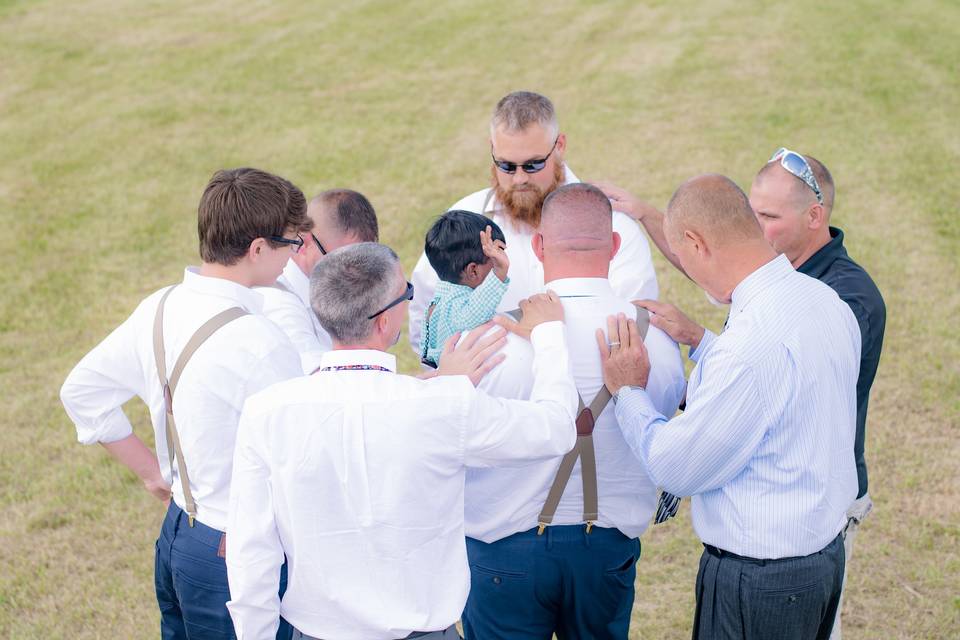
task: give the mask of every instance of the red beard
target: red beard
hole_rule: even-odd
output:
[[[497,166],[491,166],[491,178],[495,197],[502,209],[517,226],[527,226],[533,229],[539,228],[543,202],[549,194],[561,185],[565,176],[564,165],[557,161],[554,166],[554,179],[550,187],[545,190],[529,182],[521,187],[502,188],[497,179]],[[523,171],[518,166],[517,171]]]

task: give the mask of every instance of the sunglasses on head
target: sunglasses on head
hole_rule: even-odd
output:
[[[403,295],[392,301],[382,309],[373,314],[368,316],[367,319],[373,319],[397,305],[403,303],[401,302],[412,300],[414,296],[414,287],[412,283],[408,282],[407,283],[406,289]]]
[[[800,154],[786,148],[780,147],[771,157],[767,164],[779,160],[781,166],[787,171],[804,182],[815,194],[819,204],[823,204],[823,198],[821,190],[812,169],[806,159]]]
[[[499,160],[493,155],[493,150],[491,146],[491,155],[493,162],[497,169],[505,173],[510,174],[516,173],[518,167],[528,174],[533,174],[543,170],[549,158],[555,149],[559,138],[559,135],[555,140],[549,153],[544,157],[540,159],[536,159],[521,163],[517,163]]]

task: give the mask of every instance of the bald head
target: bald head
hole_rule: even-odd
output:
[[[612,212],[610,201],[597,187],[584,183],[575,183],[560,187],[554,191],[544,200],[540,228],[545,248],[563,251],[609,251],[613,241]]]
[[[815,192],[802,180],[787,171],[776,161],[766,163],[758,173],[755,179],[755,184],[760,184],[772,179],[780,179],[788,192],[791,204],[796,211],[802,211],[811,205],[817,202]],[[824,209],[828,218],[833,209],[835,194],[835,185],[831,174],[825,165],[811,155],[801,154],[810,166],[821,192]]]
[[[763,238],[762,232],[746,195],[731,179],[718,174],[708,174],[695,177],[682,184],[675,192],[668,205],[666,215],[669,232],[675,238],[679,238],[685,230],[695,231],[717,247],[731,245],[744,241]]]

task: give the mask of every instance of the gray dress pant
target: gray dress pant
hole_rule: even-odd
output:
[[[404,638],[399,640],[415,639],[420,640],[462,640],[456,629],[456,625],[451,625],[448,629],[429,632],[414,632]],[[293,633],[292,640],[319,640],[321,639],[304,634],[298,630],[294,629]]]
[[[748,640],[828,640],[839,605],[845,563],[843,538],[839,535],[821,551],[807,556],[772,560],[760,560],[741,557],[707,545],[701,558],[696,584],[696,609],[693,632],[693,640],[743,639]]]

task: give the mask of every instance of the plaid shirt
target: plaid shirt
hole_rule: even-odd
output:
[[[492,269],[483,282],[474,290],[468,286],[442,281],[438,283],[434,296],[425,313],[423,325],[423,339],[421,345],[421,358],[424,363],[433,366],[437,365],[444,343],[456,332],[470,330],[487,321],[493,316],[508,287],[510,279],[501,282]]]

